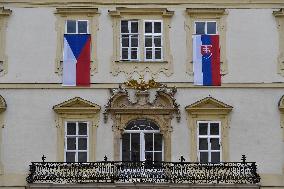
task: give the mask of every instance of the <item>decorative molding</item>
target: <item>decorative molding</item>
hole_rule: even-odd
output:
[[[0,95],[0,113],[4,112],[7,108],[7,105],[4,98]]]
[[[91,35],[91,75],[93,75],[98,72],[97,50],[97,32],[99,29],[98,17],[99,13],[98,8],[88,7],[72,7],[68,8],[64,7],[65,8],[57,8],[54,14],[55,14],[57,19],[55,28],[57,32],[57,43],[55,63],[55,73],[59,74],[60,75],[62,74],[63,64],[63,39],[64,41],[63,36],[65,32],[65,24],[66,20],[71,19],[76,20],[81,19],[90,21],[89,22],[89,31]]]
[[[64,131],[65,127],[64,126],[66,121],[85,121],[89,122],[89,131],[90,135],[89,144],[90,148],[89,149],[89,160],[91,161],[95,161],[95,144],[96,138],[97,128],[99,125],[99,118],[100,106],[96,104],[89,101],[83,99],[79,97],[76,97],[71,99],[54,106],[53,109],[57,114],[56,115],[56,119],[55,121],[57,129],[57,160],[60,161],[64,161]]]
[[[119,7],[114,10],[110,10],[109,14],[113,20],[113,55],[112,60],[111,71],[112,75],[116,76],[120,73],[124,73],[129,79],[136,71],[142,78],[148,71],[152,76],[154,76],[161,72],[168,76],[173,75],[173,58],[171,54],[169,35],[169,31],[171,26],[171,18],[175,12],[169,11],[165,8],[131,8]],[[144,61],[144,44],[143,37],[140,37],[139,42],[140,61],[120,61],[120,23],[121,19],[135,19],[139,20],[139,27],[142,28],[143,23],[142,21],[146,19],[152,20],[155,19],[163,21],[163,61],[158,61],[152,62],[148,61]],[[143,32],[144,31],[140,30],[138,35],[143,36]]]
[[[7,105],[5,100],[0,94],[0,149],[2,149],[2,128],[4,128],[4,117],[3,112],[6,111],[7,107]],[[1,151],[2,151],[4,150],[0,150],[0,175],[3,175],[4,173],[4,168],[1,157]]]
[[[7,20],[9,19],[7,19],[12,13],[13,12],[9,9],[5,9],[4,7],[0,7],[0,42],[1,40],[0,47],[0,76],[7,74],[8,70],[8,58],[6,54],[5,55],[6,39],[5,35],[6,37]]]
[[[185,28],[187,36],[186,40],[187,52],[187,58],[186,69],[188,74],[193,75],[193,63],[192,50],[193,52],[192,45],[192,36],[194,32],[194,21],[199,20],[197,21],[204,20],[213,20],[217,22],[217,30],[220,37],[219,36],[220,44],[220,52],[221,74],[224,75],[228,73],[228,63],[226,53],[226,21],[227,13],[225,9],[221,8],[187,8],[186,11],[187,15]]]
[[[282,76],[284,76],[284,9],[282,8],[278,11],[273,11],[273,16],[274,14],[277,24],[278,31],[279,37],[279,48],[277,66],[277,73],[281,75]]]
[[[187,110],[188,116],[188,125],[190,130],[191,142],[191,146],[190,155],[191,161],[198,161],[197,150],[197,121],[221,121],[221,133],[222,161],[229,161],[229,138],[228,140],[229,132],[229,113],[232,111],[233,107],[222,102],[212,97],[207,97],[205,98],[200,100],[192,104],[185,107],[186,112]]]
[[[176,92],[176,89],[172,89],[164,88],[157,91],[154,101],[150,102],[149,97],[150,93],[147,91],[136,91],[135,96],[137,101],[133,102],[129,99],[128,91],[120,86],[118,89],[112,89],[111,91],[112,95],[105,106],[104,117],[105,122],[107,121],[109,113],[113,121],[114,141],[114,160],[120,160],[120,139],[123,132],[128,122],[138,119],[148,119],[156,123],[160,127],[160,131],[164,138],[164,161],[170,161],[171,157],[171,134],[172,130],[171,121],[175,113],[179,122],[180,119],[180,113],[179,106],[176,102],[174,96]]]
[[[153,79],[151,79],[147,82],[142,78],[140,78],[140,81],[138,81],[134,79],[128,81],[124,83],[127,86],[134,89],[143,91],[154,88],[160,88],[164,86],[162,84],[157,82]]]

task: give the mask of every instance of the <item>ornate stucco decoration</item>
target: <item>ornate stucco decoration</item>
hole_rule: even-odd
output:
[[[227,13],[225,9],[221,8],[187,8],[186,11],[187,16],[186,19],[186,25],[185,29],[187,34],[186,44],[187,48],[187,60],[186,69],[188,74],[193,75],[193,71],[192,40],[192,36],[194,33],[194,22],[197,21],[216,21],[217,25],[217,29],[219,36],[221,50],[220,48],[220,64],[221,74],[224,75],[228,73],[228,65],[226,53],[226,21]]]
[[[274,11],[273,14],[275,17],[277,22],[277,26],[279,35],[279,47],[277,69],[278,74],[281,74],[279,75],[284,76],[284,10],[283,8],[278,11]]]
[[[13,12],[9,9],[5,9],[4,7],[0,7],[0,76],[1,76],[5,75],[8,71],[8,58],[6,54],[5,53],[6,39],[5,35],[6,37],[7,19],[11,14]]]
[[[229,132],[229,113],[232,111],[233,107],[218,100],[212,97],[207,97],[205,98],[200,100],[192,104],[185,107],[185,108],[188,113],[188,125],[190,130],[191,140],[191,146],[190,151],[191,149],[190,158],[191,156],[191,161],[198,161],[197,152],[197,127],[198,129],[197,121],[220,121],[221,123],[221,131],[222,153],[222,161],[229,161],[229,142],[228,138]]]
[[[157,82],[153,79],[151,79],[147,82],[142,78],[140,78],[140,81],[135,80],[135,79],[130,80],[126,82],[125,81],[125,85],[134,89],[138,90],[143,91],[154,88],[160,88],[164,86],[164,85],[160,84],[162,83]]]
[[[64,161],[64,147],[65,125],[66,121],[81,121],[88,122],[89,126],[89,144],[90,148],[89,155],[89,160],[91,161],[95,161],[95,144],[96,130],[99,124],[99,118],[100,106],[96,104],[89,101],[83,99],[79,97],[76,97],[71,99],[54,106],[53,109],[57,114],[56,115],[57,138],[57,161]]]
[[[6,110],[7,106],[7,105],[4,98],[0,95],[0,146],[2,146],[2,128],[4,128],[4,117],[3,112]],[[3,169],[4,171],[3,166],[1,158],[1,152],[0,155],[0,175],[4,173],[3,171]]]
[[[124,73],[127,77],[131,77],[135,71],[137,73],[141,76],[145,75],[147,71],[152,75],[156,75],[160,73],[164,73],[167,77],[173,74],[173,58],[171,53],[169,32],[171,27],[171,19],[175,12],[170,11],[165,8],[134,8],[118,7],[114,10],[109,10],[109,14],[113,21],[113,55],[112,60],[111,71],[112,75],[116,76],[120,73]],[[162,39],[163,47],[163,57],[162,61],[146,61],[144,58],[144,50],[143,43],[144,45],[143,36],[143,20],[163,20],[163,35]],[[120,41],[120,23],[121,19],[135,20],[139,20],[139,28],[141,28],[139,32],[140,39],[139,44],[139,59],[136,61],[125,61],[121,60],[120,55],[120,50],[121,46]]]
[[[283,95],[280,100],[278,104],[278,106],[280,113],[280,120],[281,118],[280,123],[281,128],[284,128],[284,95]],[[284,137],[284,132],[283,135]],[[283,139],[284,141],[284,138]]]
[[[128,91],[120,86],[118,89],[111,90],[112,94],[105,108],[104,117],[105,122],[107,121],[109,113],[113,121],[114,141],[114,159],[119,161],[120,155],[120,147],[119,147],[121,135],[123,133],[124,129],[130,121],[138,119],[148,119],[156,123],[160,128],[161,135],[163,133],[165,148],[164,159],[169,161],[171,157],[170,153],[171,149],[171,134],[172,130],[171,121],[175,113],[178,121],[180,120],[180,113],[179,106],[176,102],[174,96],[176,92],[175,87],[174,89],[162,88],[157,90],[155,98],[151,103],[150,100],[150,95],[149,91],[143,91],[137,90],[135,94],[136,101],[132,102],[129,97]]]

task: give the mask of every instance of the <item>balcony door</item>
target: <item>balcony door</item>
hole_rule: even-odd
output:
[[[144,119],[138,119],[140,120],[135,120],[128,123],[122,136],[121,146],[122,152],[122,161],[143,161],[147,160],[154,161],[163,161],[163,142],[159,127],[151,121]]]

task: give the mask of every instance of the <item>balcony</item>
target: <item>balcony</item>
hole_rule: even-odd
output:
[[[30,166],[30,172],[26,180],[30,185],[39,184],[64,184],[109,183],[133,183],[137,184],[141,183],[180,184],[207,184],[244,185],[257,186],[261,179],[257,173],[257,167],[255,162],[246,162],[244,155],[242,161],[238,162],[205,163],[195,162],[151,162],[153,161],[135,162],[109,161],[93,162],[80,163],[52,162],[32,162]]]

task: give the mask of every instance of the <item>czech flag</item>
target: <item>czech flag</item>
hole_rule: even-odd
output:
[[[194,84],[196,85],[215,86],[219,86],[221,85],[220,62],[220,54],[219,39],[219,35],[193,35],[193,62],[194,80]]]
[[[90,84],[90,50],[91,38],[90,34],[64,34],[64,39],[63,62],[63,80],[62,85],[65,86],[89,86]]]

